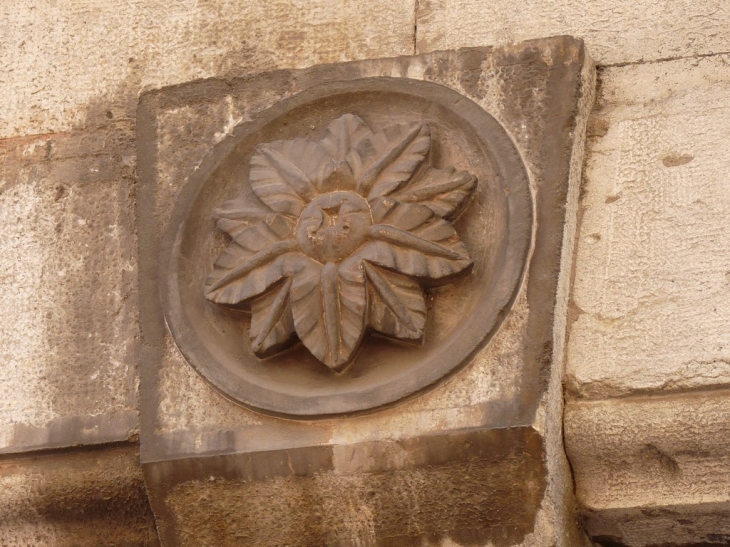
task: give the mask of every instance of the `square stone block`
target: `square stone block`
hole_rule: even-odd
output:
[[[35,452],[31,455],[5,455],[0,461],[0,544],[7,547],[50,546],[97,547],[103,545],[159,547],[153,514],[150,507],[140,466],[138,447],[130,443],[118,443],[114,445],[88,448],[84,450]]]
[[[82,131],[0,139],[0,261],[3,265],[0,277],[0,416],[0,454],[124,441],[138,436],[138,351],[136,243],[134,232],[135,130],[127,121],[108,120],[105,125]]]
[[[193,82],[143,94],[138,111],[140,304],[142,377],[141,458],[163,545],[408,545],[412,544],[531,545],[577,544],[568,527],[571,487],[561,449],[561,379],[567,300],[586,114],[593,96],[593,68],[581,42],[566,36],[498,48],[477,48]]]

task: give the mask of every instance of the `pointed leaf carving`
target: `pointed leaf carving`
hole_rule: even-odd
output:
[[[370,233],[373,240],[365,245],[353,256],[345,262],[366,260],[402,274],[433,281],[443,282],[471,267],[472,262],[467,249],[450,223],[434,214],[427,206],[416,204],[402,204],[388,199],[379,201],[373,213],[377,215],[380,223],[373,226]]]
[[[236,197],[225,202],[213,211],[213,218],[216,222],[219,229],[228,233],[232,236],[249,226],[265,220],[272,221],[277,215],[253,195],[248,195],[240,194]]]
[[[426,125],[415,123],[401,124],[388,127],[377,133],[363,138],[346,157],[357,183],[358,192],[369,199],[375,199],[393,192],[410,178],[423,161],[430,148],[430,132]]]
[[[327,134],[321,142],[322,146],[336,163],[343,161],[352,148],[357,145],[362,138],[372,136],[372,133],[363,120],[357,116],[352,114],[346,114],[330,123]]]
[[[335,264],[330,262],[323,266],[311,259],[301,263],[301,268],[294,274],[291,292],[294,323],[297,334],[309,351],[318,359],[332,369],[341,370],[353,356],[364,335],[366,294],[363,274],[358,271],[344,271]]]
[[[476,177],[453,168],[437,169],[424,164],[431,148],[429,127],[417,122],[392,125],[374,133],[360,117],[347,113],[329,124],[325,137],[319,141],[302,138],[260,144],[251,156],[248,178],[239,196],[226,202],[213,212],[219,228],[232,237],[205,283],[205,298],[224,305],[250,305],[252,316],[249,332],[253,353],[265,358],[300,339],[313,356],[337,372],[351,362],[368,326],[385,335],[402,340],[420,343],[424,335],[426,312],[422,283],[444,283],[473,266],[467,249],[448,220],[455,217],[466,206],[477,185]]]
[[[476,189],[477,181],[476,176],[464,171],[456,171],[453,167],[445,169],[428,168],[422,177],[390,196],[394,199],[401,202],[419,203],[428,207],[435,213],[443,218],[450,218],[458,214]]]
[[[251,302],[251,311],[252,315],[249,333],[253,352],[260,357],[265,357],[273,354],[292,344],[296,339],[290,299],[290,292],[292,281],[289,277],[276,287]]]
[[[415,280],[386,270],[367,262],[363,262],[363,268],[368,280],[369,297],[368,301],[369,305],[368,313],[369,325],[375,330],[381,333],[398,339],[420,343],[423,338],[426,315],[426,305],[421,287]]]
[[[277,141],[261,145],[257,148],[250,161],[249,183],[257,197],[275,212],[296,216],[301,212],[307,202],[318,195],[318,189],[333,171],[333,163],[322,146],[318,143],[304,138],[299,138],[287,141]]]
[[[294,225],[294,221],[282,215],[270,213],[268,217],[252,224],[226,219],[219,219],[218,224],[219,228],[225,231],[235,240],[246,249],[248,249],[253,253],[260,251],[268,246],[287,239],[292,236]]]
[[[234,232],[233,240],[218,258],[211,273],[205,283],[205,297],[214,302],[229,305],[238,304],[260,294],[285,276],[295,258],[297,247],[291,236],[292,224],[279,214],[269,221],[262,221]]]

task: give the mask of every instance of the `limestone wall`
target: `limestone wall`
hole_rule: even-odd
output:
[[[730,4],[724,0],[483,1],[479,0],[328,0],[245,2],[210,0],[103,2],[99,0],[17,1],[0,4],[0,397],[0,455],[81,445],[137,442],[139,383],[137,353],[141,342],[137,325],[134,140],[137,98],[142,91],[205,77],[236,75],[329,62],[403,55],[564,34],[582,37],[598,66],[597,101],[590,121],[569,315],[569,338],[564,382],[566,398],[565,438],[588,531],[599,545],[726,544],[730,539],[730,441],[727,436],[730,390],[730,52]],[[79,528],[72,533],[46,518],[42,543],[38,543],[37,517],[16,517],[11,529],[2,524],[12,502],[0,500],[0,545],[81,545]],[[19,493],[33,488],[29,469],[12,465],[0,474]],[[129,497],[139,490],[138,472],[120,464],[119,476],[126,476]]]

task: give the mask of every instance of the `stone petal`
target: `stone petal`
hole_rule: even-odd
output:
[[[388,203],[381,202],[382,208],[374,208],[374,213],[380,222],[371,228],[372,241],[363,246],[348,262],[366,260],[390,270],[421,279],[442,283],[469,269],[473,264],[466,247],[450,223],[436,215],[427,206],[416,204],[403,204],[392,201]]]
[[[368,280],[368,324],[372,329],[388,336],[402,340],[420,343],[423,338],[426,319],[426,306],[422,289],[416,280],[381,268],[363,261],[363,268]]]
[[[291,294],[294,323],[297,334],[306,347],[315,357],[333,370],[341,370],[353,357],[362,340],[365,330],[366,296],[364,277],[360,270],[346,270],[330,262],[323,266],[313,260],[302,263],[293,278]]]
[[[275,212],[297,216],[308,202],[319,194],[321,185],[329,178],[334,169],[333,161],[319,143],[303,138],[262,144],[257,148],[250,161],[249,184],[258,198]]]

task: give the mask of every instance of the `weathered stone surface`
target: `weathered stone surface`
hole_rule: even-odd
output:
[[[727,54],[710,57],[601,69],[597,107],[589,120],[585,183],[572,298],[566,388],[570,397],[565,416],[566,445],[575,475],[578,498],[584,506],[587,530],[600,545],[725,544],[728,538],[730,446],[727,427],[730,410],[730,396],[724,389],[730,384],[730,246],[730,195],[727,183],[730,159],[725,136],[730,130],[728,104],[730,97],[730,73]]]
[[[170,2],[138,0],[117,4],[96,0],[67,0],[54,4],[23,0],[4,4],[0,8],[0,34],[4,40],[0,52],[0,71],[7,76],[0,83],[0,137],[63,131],[80,126],[95,125],[110,112],[117,118],[133,118],[139,90],[206,77],[248,73],[283,67],[302,67],[317,63],[409,54],[413,52],[413,2],[409,0],[353,1],[333,2],[325,0],[297,4],[284,0],[241,2],[227,0]]]
[[[587,529],[591,530],[594,547],[725,547],[730,539],[730,522],[727,503],[709,504],[675,505],[668,507],[649,509],[613,509],[599,512],[595,514],[588,512],[583,517]]]
[[[48,453],[32,457],[24,456],[0,461],[0,544],[6,547],[96,547],[103,545],[150,547],[159,545],[152,513],[150,509],[138,460],[139,454],[137,448],[131,445],[71,453]]]
[[[527,428],[469,432],[396,441],[302,448],[294,450],[190,459],[181,464],[162,462],[146,466],[147,481],[165,486],[152,494],[164,544],[185,546],[210,545],[224,546],[245,544],[265,547],[281,545],[423,545],[425,537],[428,545],[513,545],[521,543],[531,531],[545,485],[544,470],[540,464],[543,438],[534,429]],[[227,525],[211,526],[210,521]]]
[[[401,341],[412,342],[411,349],[423,345],[427,310],[422,286],[444,285],[470,273],[474,264],[467,245],[452,224],[456,216],[471,201],[477,187],[477,176],[449,167],[438,169],[425,162],[432,148],[430,124],[407,118],[405,123],[394,123],[393,112],[397,107],[394,93],[385,102],[388,124],[373,131],[359,116],[346,113],[328,124],[326,135],[320,140],[296,136],[256,145],[249,161],[249,178],[233,199],[227,199],[209,213],[229,239],[213,265],[203,263],[197,274],[205,277],[203,296],[223,308],[246,306],[251,313],[249,332],[252,362],[279,355],[299,340],[316,360],[339,373],[339,383],[365,356],[358,350],[370,331]],[[522,177],[515,176],[512,195],[521,195],[529,203],[523,208],[530,216],[528,178],[522,167]],[[357,84],[349,96],[367,95],[369,114],[373,114],[376,96],[386,94],[385,87],[369,93],[363,91],[364,84]],[[523,252],[514,252],[518,259],[512,280],[517,282],[527,250],[530,231],[523,228]],[[218,167],[203,184],[218,190],[226,180]],[[242,158],[232,153],[224,158],[239,171]],[[173,332],[179,317],[168,309],[166,319]],[[179,253],[193,257],[204,254],[182,245]],[[288,127],[294,117],[285,112],[279,115]],[[443,136],[439,143],[442,156],[449,139]],[[185,202],[188,218],[193,214],[191,202]],[[310,122],[298,128],[300,132],[311,131]],[[199,227],[193,238],[198,241],[204,237]],[[176,338],[177,346],[185,346],[186,338]],[[235,314],[235,324],[241,324],[241,314]],[[325,95],[332,94],[332,86],[326,86]],[[201,298],[197,283],[194,296]],[[274,367],[272,358],[265,366]]]
[[[602,398],[640,393],[660,393],[730,385],[730,187],[727,182],[730,169],[730,152],[726,137],[730,132],[730,57],[723,56],[612,68],[601,70],[601,94],[590,122],[582,221],[577,252],[568,363],[566,377],[568,391],[575,397]]]
[[[592,56],[599,65],[634,62],[726,52],[730,51],[730,6],[723,0],[681,0],[663,4],[648,0],[634,2],[559,0],[546,1],[532,0],[517,2],[506,0],[487,2],[480,0],[422,0],[418,3],[416,23],[416,51],[422,53],[442,49],[506,43],[552,35],[567,34],[584,39]]]
[[[322,416],[365,410],[397,401],[432,384],[464,364],[496,331],[518,289],[530,247],[533,214],[530,181],[519,153],[503,128],[479,106],[453,91],[431,83],[398,79],[355,80],[314,86],[241,126],[231,138],[218,144],[199,167],[178,199],[159,260],[165,321],[187,361],[217,388],[236,401],[273,413],[301,416]],[[362,130],[373,136],[351,141],[358,147],[350,156],[355,170],[340,165],[335,180],[323,176],[322,183],[358,184],[360,165],[367,167],[373,150],[390,146],[385,138],[410,127],[414,150],[421,150],[422,169],[416,171],[415,184],[433,159],[439,166],[464,165],[479,175],[471,206],[452,224],[424,205],[402,201],[398,191],[379,196],[406,174],[409,159],[375,179],[368,201],[356,192],[321,193],[306,206],[290,185],[280,180],[266,189],[261,183],[277,175],[259,143],[277,137],[275,157],[283,158],[289,145],[304,146],[316,154],[316,141],[295,138],[319,127],[322,138],[343,119],[342,111],[357,110],[372,126],[389,128],[373,135],[361,121]],[[421,345],[392,342],[381,336],[368,336],[358,352],[354,351],[366,335],[365,304],[379,301],[366,293],[377,264],[428,287],[429,314]],[[247,340],[248,319],[237,304],[277,285],[285,297],[291,296],[289,329],[295,330],[302,343],[262,361]],[[308,209],[333,196],[357,204],[366,229],[340,263],[316,255],[306,231],[321,212],[308,219]],[[319,173],[309,153],[301,158],[304,169]],[[283,211],[303,212],[294,238],[295,218]],[[254,307],[249,329],[258,328],[258,310]],[[429,131],[437,135],[427,161]],[[293,182],[303,193],[308,183],[299,178]],[[295,165],[287,164],[286,174],[302,173]],[[409,139],[395,141],[408,151]],[[346,236],[357,233],[357,225],[351,224]],[[223,227],[233,238],[225,238],[216,227]],[[255,218],[243,227],[242,215]],[[390,153],[377,155],[378,161],[390,159]],[[266,201],[282,212],[267,210]]]
[[[137,387],[136,255],[132,211],[134,200],[134,158],[133,133],[128,123],[120,122],[82,132],[0,140],[0,250],[0,315],[4,318],[0,324],[0,452],[15,452],[38,448],[124,440],[138,432]]]
[[[330,541],[321,522],[333,523],[334,511],[318,512],[319,502],[309,504],[305,516],[288,509],[277,522],[280,537],[299,533],[309,518],[315,545],[338,542],[352,530],[386,545],[398,524],[381,525],[393,503],[413,508],[419,500],[432,500],[422,512],[413,510],[415,526],[397,531],[413,541],[448,542],[448,532],[432,537],[426,524],[433,506],[449,513],[449,522],[457,522],[465,508],[459,504],[452,510],[438,504],[433,492],[443,490],[444,497],[486,489],[497,477],[487,467],[472,475],[459,468],[460,484],[438,478],[442,468],[431,465],[401,474],[398,467],[412,455],[426,433],[447,438],[457,429],[472,429],[489,436],[491,429],[535,431],[541,452],[538,476],[546,476],[537,511],[525,517],[531,525],[506,533],[499,512],[479,516],[476,535],[462,540],[468,542],[531,545],[578,544],[571,517],[570,485],[560,446],[560,367],[551,364],[563,360],[563,337],[569,275],[557,283],[563,237],[567,243],[561,258],[571,264],[571,221],[564,232],[566,210],[575,213],[582,152],[582,124],[592,94],[591,66],[580,44],[566,37],[493,50],[481,49],[274,73],[254,79],[202,82],[144,95],[140,110],[140,268],[141,307],[143,375],[142,458],[156,513],[162,517],[167,541],[192,541],[191,533],[225,543],[215,522],[233,526],[217,496],[239,507],[242,493],[280,505],[279,493],[288,501],[319,499],[324,491],[334,494],[328,501],[347,513],[350,528],[336,528]],[[158,245],[177,194],[215,143],[220,142],[239,123],[256,119],[258,112],[306,88],[330,80],[378,76],[410,78],[444,84],[477,102],[506,127],[520,151],[531,176],[537,201],[537,235],[530,269],[503,327],[467,367],[429,392],[388,409],[366,415],[299,422],[256,413],[225,400],[191,371],[166,332],[157,295]],[[317,466],[317,478],[266,479],[256,484],[242,482],[253,473],[251,461],[264,461],[263,468],[276,465],[286,477],[303,469],[320,460],[306,455],[320,450],[327,454],[341,453],[352,443],[373,443],[392,455],[379,467],[367,464],[345,480],[332,468]],[[364,512],[345,508],[377,482],[379,472],[403,485],[391,498],[380,492],[369,508],[379,515],[377,528],[351,521]],[[255,545],[271,543],[272,530],[255,527],[255,515],[237,529]],[[213,518],[192,515],[188,504],[195,487]],[[519,480],[511,480],[517,497],[523,486]],[[473,444],[465,452],[480,461]],[[563,314],[553,329],[552,313]],[[530,451],[517,450],[526,459]]]
[[[614,544],[635,547],[670,544],[675,545],[705,541],[707,545],[724,545],[730,537],[730,501],[728,497],[730,484],[730,391],[718,390],[712,392],[593,401],[574,401],[566,405],[565,430],[566,449],[574,471],[578,499],[585,509],[587,530],[598,542],[613,538]]]

